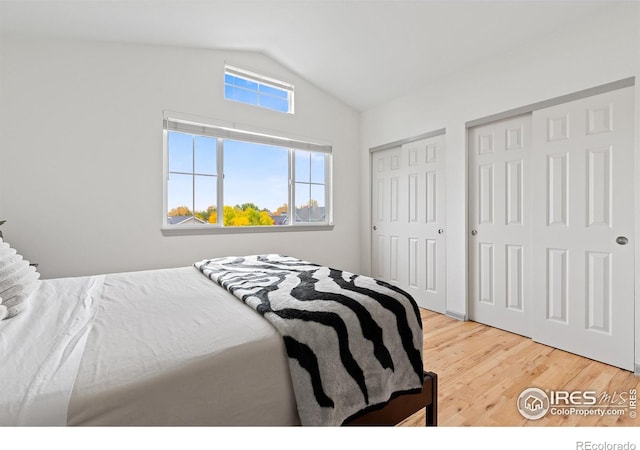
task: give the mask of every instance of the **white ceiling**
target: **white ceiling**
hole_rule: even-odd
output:
[[[310,0],[218,0],[200,1],[178,0],[128,1],[106,0],[41,1],[25,0],[0,0],[0,34],[32,35],[254,51],[264,53],[359,111],[366,110],[498,53],[502,53],[606,8],[615,7],[615,1],[500,1]]]

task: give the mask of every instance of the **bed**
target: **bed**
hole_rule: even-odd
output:
[[[274,313],[261,310],[265,303],[250,304],[268,289],[274,297],[272,285],[252,268],[257,264],[273,270],[273,264],[297,266],[297,274],[331,270],[333,275],[339,274],[340,281],[380,283],[372,279],[277,255],[256,255],[200,261],[188,267],[33,281],[35,269],[23,270],[34,287],[22,289],[22,302],[16,310],[17,298],[7,301],[6,279],[16,279],[15,270],[7,276],[0,243],[0,275],[4,273],[5,285],[0,281],[0,312],[0,356],[4,364],[0,365],[0,425],[77,426],[278,426],[301,425],[393,425],[424,408],[426,425],[437,425],[437,374],[422,371],[422,325],[417,317],[418,334],[411,337],[420,357],[420,380],[392,354],[394,370],[371,371],[366,345],[359,344],[351,331],[346,347],[324,339],[316,322],[302,338],[295,331],[283,333],[281,326],[265,319]],[[334,409],[313,403],[319,398],[312,372],[304,368],[306,359],[293,357],[288,339],[317,339],[321,342],[315,350],[325,392],[336,404]],[[329,372],[344,372],[345,348],[350,348],[366,376],[362,386],[347,377],[328,379]],[[407,294],[385,284],[375,285],[382,291],[393,291],[402,298]],[[407,309],[409,321],[414,320],[417,307],[413,303]],[[326,349],[336,354],[323,363],[321,354]],[[303,308],[325,303],[324,299],[305,302]],[[348,399],[362,397],[362,391],[369,395],[368,402]],[[314,277],[315,294],[323,289]],[[306,409],[305,390],[313,405]],[[311,322],[298,317],[287,322]],[[382,315],[388,322],[391,316],[383,311]],[[283,277],[276,285],[287,284]],[[237,262],[229,272],[229,262]],[[339,414],[324,414],[335,409]]]

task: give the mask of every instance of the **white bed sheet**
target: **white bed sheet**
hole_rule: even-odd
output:
[[[29,307],[16,316],[0,322],[0,426],[64,426],[67,421],[67,409],[74,381],[82,356],[84,346],[97,308],[98,298],[105,276],[94,276],[52,280],[44,280],[29,298]]]
[[[68,425],[163,426],[233,426],[298,425],[299,421],[283,341],[276,329],[257,313],[197,271],[193,266],[173,269],[157,270],[106,275],[104,281],[93,326],[89,334],[69,404]]]

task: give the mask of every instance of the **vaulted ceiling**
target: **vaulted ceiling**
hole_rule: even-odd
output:
[[[491,1],[321,0],[216,0],[202,1],[180,0],[127,1],[107,0],[38,1],[28,0],[0,0],[0,34],[73,38],[262,52],[359,111],[364,111],[482,60],[528,42],[543,34],[553,32],[615,5],[612,1]]]

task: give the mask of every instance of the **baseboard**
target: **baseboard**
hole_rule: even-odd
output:
[[[636,364],[635,367],[634,375],[639,376],[640,378],[640,365],[638,364]]]
[[[450,311],[445,310],[445,315],[451,317],[460,321],[466,321],[467,319],[465,314],[462,314]]]

